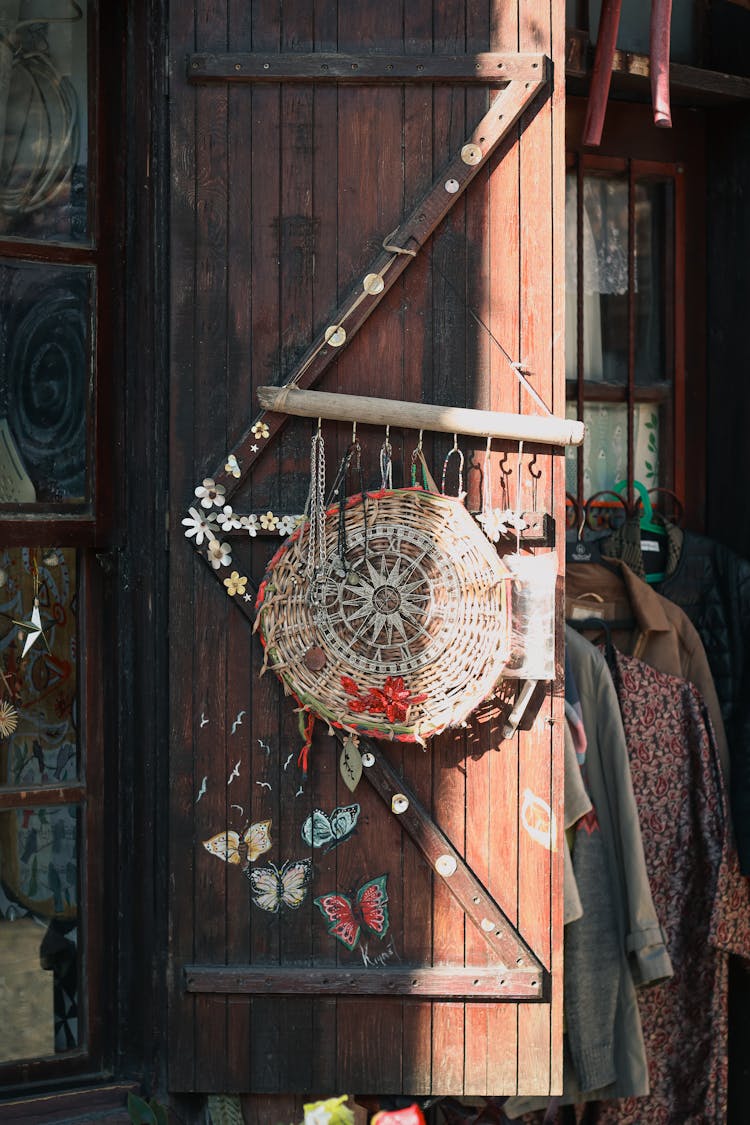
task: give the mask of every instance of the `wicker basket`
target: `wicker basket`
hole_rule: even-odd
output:
[[[464,721],[495,686],[510,652],[509,572],[461,502],[414,487],[352,496],[346,508],[346,573],[337,554],[338,507],[327,512],[325,522],[325,567],[317,585],[305,577],[308,525],[303,525],[283,545],[270,564],[258,593],[256,622],[265,650],[264,668],[270,666],[303,708],[338,728],[379,737],[424,743],[428,737]]]

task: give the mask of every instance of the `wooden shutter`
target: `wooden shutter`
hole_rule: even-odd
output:
[[[171,634],[171,933],[170,1087],[174,1090],[384,1094],[555,1093],[561,1078],[561,851],[546,849],[520,826],[525,794],[548,804],[561,826],[561,698],[549,689],[531,729],[503,742],[496,716],[432,741],[427,751],[411,746],[381,747],[373,774],[350,797],[338,773],[339,744],[321,732],[315,739],[308,782],[300,791],[298,718],[270,675],[259,679],[261,656],[247,619],[191,551],[180,523],[202,478],[220,470],[233,450],[244,476],[232,502],[239,511],[302,511],[306,489],[310,426],[300,420],[256,443],[246,433],[256,413],[255,387],[284,382],[381,250],[472,133],[498,91],[465,76],[467,55],[481,71],[486,53],[546,55],[562,74],[563,8],[534,2],[471,4],[466,0],[341,3],[177,0],[171,11],[172,217]],[[499,410],[529,410],[499,345],[529,370],[534,388],[556,413],[564,410],[562,317],[564,177],[562,87],[549,79],[355,337],[321,376],[320,388]],[[329,811],[354,799],[362,806],[356,834],[345,844],[316,857],[313,887],[301,909],[274,914],[254,908],[241,870],[208,854],[201,842],[229,827],[271,818],[274,863],[304,854],[299,828],[314,807]],[[313,896],[352,888],[387,873],[391,930],[386,941],[349,954],[327,934]],[[563,521],[563,458],[536,450],[537,504]],[[302,79],[313,52],[372,69],[362,84]],[[240,571],[258,580],[279,539],[231,540]],[[458,74],[431,83],[398,81],[417,55],[430,69],[434,55],[456,57]],[[483,895],[508,941],[504,958],[491,950],[473,902]],[[465,861],[461,895],[431,868],[437,846]],[[395,785],[411,797],[412,829],[388,809]],[[375,480],[381,433],[360,433],[371,480]],[[511,976],[508,953],[520,941],[529,954],[524,982]],[[398,462],[407,469],[416,434],[392,434]],[[327,429],[330,469],[349,438],[343,427]],[[524,506],[532,506],[531,448],[520,463]],[[427,454],[438,467],[451,441],[426,434]],[[475,450],[468,500],[477,502],[481,450]],[[517,485],[516,451],[508,447],[511,490]]]

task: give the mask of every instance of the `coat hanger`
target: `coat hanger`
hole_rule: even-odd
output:
[[[666,577],[665,567],[667,548],[667,533],[662,523],[656,521],[648,489],[643,483],[637,480],[633,480],[632,485],[634,491],[638,493],[639,501],[642,511],[639,522],[641,537],[641,551],[644,556],[644,566],[646,581],[650,584],[662,582]],[[652,560],[647,557],[653,551],[658,554],[657,570],[649,570],[648,565]],[[621,494],[627,489],[627,481],[621,480],[615,486],[615,490]]]

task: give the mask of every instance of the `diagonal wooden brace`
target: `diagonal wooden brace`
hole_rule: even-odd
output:
[[[361,737],[359,746],[364,755],[371,754],[372,762],[364,767],[363,774],[393,814],[397,816],[403,828],[423,854],[433,872],[440,877],[502,964],[509,969],[534,969],[538,974],[534,983],[538,996],[542,995],[545,973],[542,964],[502,910],[420,803],[401,777],[393,769],[376,743]]]
[[[284,384],[304,389],[315,385],[340,352],[351,340],[395,283],[443,219],[486,163],[488,158],[510,131],[536,94],[548,82],[549,61],[543,56],[537,56],[538,79],[512,80],[493,100],[488,111],[462,146],[460,151],[445,167],[431,187],[397,229],[384,240],[384,248],[372,262],[341,306],[332,314],[326,327],[313,342]],[[239,479],[227,473],[223,462],[214,468],[213,479],[225,487],[227,500],[235,493],[254,464],[288,420],[288,415],[263,411],[255,419],[231,451],[240,465],[241,473]],[[268,427],[269,437],[259,440],[252,431],[259,422]],[[365,285],[365,278],[379,278],[378,283]]]

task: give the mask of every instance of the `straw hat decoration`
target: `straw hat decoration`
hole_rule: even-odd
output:
[[[307,718],[308,745],[313,716],[349,733],[423,743],[431,736],[463,722],[494,689],[510,653],[510,573],[459,497],[436,494],[418,487],[361,491],[347,499],[343,488],[338,489],[339,503],[326,507],[322,502],[324,468],[321,430],[313,438],[308,520],[287,539],[270,563],[258,593],[256,626],[265,650],[263,670],[272,668]],[[345,456],[344,479],[356,447],[355,442]]]

